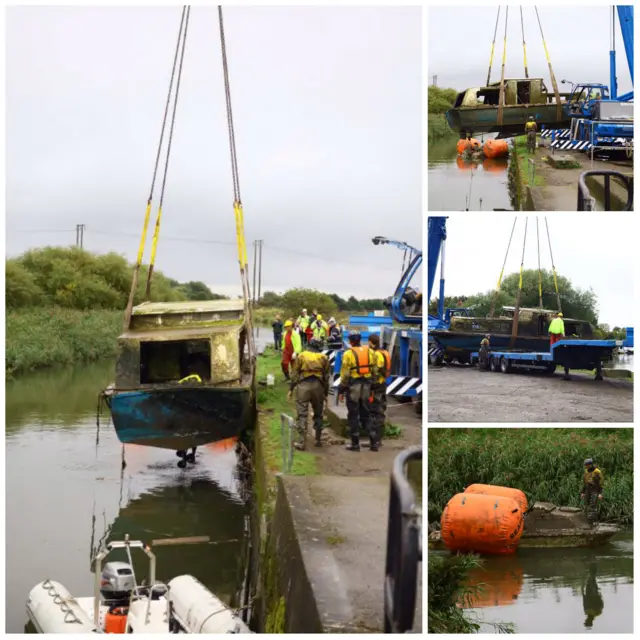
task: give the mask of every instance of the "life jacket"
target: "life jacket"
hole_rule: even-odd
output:
[[[596,467],[593,471],[585,471],[584,476],[584,484],[591,487],[595,486],[597,484],[601,490],[603,483],[603,475],[599,468]]]
[[[362,377],[367,378],[371,378],[371,349],[367,346],[357,346],[349,349],[354,355],[355,364],[351,366],[352,376],[354,378],[358,378]]]
[[[307,379],[313,377],[322,380],[326,364],[328,360],[326,354],[310,351],[303,351],[298,357],[298,365],[300,369],[300,375],[302,379]]]
[[[384,370],[380,374],[380,382],[384,382],[390,374],[391,370],[391,359],[390,355],[388,351],[383,349],[378,349],[377,352],[383,356],[384,362]]]

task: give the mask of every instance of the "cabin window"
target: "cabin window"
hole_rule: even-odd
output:
[[[526,81],[527,82],[517,82],[517,99],[518,103],[523,104],[530,104],[531,100],[530,95],[531,95],[530,88],[530,82]]]
[[[465,96],[465,92],[460,92],[457,96],[456,100],[454,104],[454,108],[459,108],[462,104]]]
[[[494,105],[494,106],[499,104],[499,88],[485,88],[477,93],[479,103],[486,105]]]
[[[158,384],[178,381],[190,375],[197,374],[203,382],[211,380],[211,346],[209,340],[191,340],[189,341],[153,341],[140,343],[140,383],[145,384]]]

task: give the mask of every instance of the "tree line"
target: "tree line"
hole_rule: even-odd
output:
[[[625,339],[625,327],[609,327],[609,325],[598,323],[598,311],[597,296],[591,288],[584,290],[574,287],[569,279],[557,274],[558,287],[562,312],[565,317],[587,321],[595,327],[597,337],[608,339]],[[495,295],[495,312],[498,313],[503,306],[515,306],[520,276],[519,271],[503,277],[500,289],[496,297],[495,290],[469,295],[445,296],[444,308],[464,307],[470,309],[472,315],[479,317],[488,316]],[[539,290],[538,269],[523,270],[523,282],[520,307],[539,308]],[[550,270],[542,270],[542,309],[557,310],[558,306],[553,274]],[[429,314],[437,315],[438,298],[429,301]]]

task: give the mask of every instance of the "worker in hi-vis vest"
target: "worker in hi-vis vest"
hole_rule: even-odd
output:
[[[556,316],[551,322],[548,329],[549,334],[550,338],[550,347],[565,337],[565,331],[563,317],[563,315],[560,311]]]
[[[389,352],[384,349],[380,349],[380,338],[378,334],[371,334],[369,337],[369,346],[374,352],[378,369],[378,375],[372,381],[370,401],[371,427],[371,451],[378,451],[385,428],[387,401],[386,395],[387,387],[386,381],[391,371],[391,358]]]

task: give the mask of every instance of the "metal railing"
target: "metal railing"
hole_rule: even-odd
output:
[[[534,185],[536,170],[536,163],[534,159],[528,157],[528,181],[530,186]]]
[[[579,178],[578,191],[577,211],[591,211],[595,210],[595,199],[591,194],[589,189],[586,183],[586,179],[590,177],[598,177],[602,176],[604,179],[604,211],[611,211],[611,178],[614,177],[620,180],[627,192],[627,200],[623,207],[622,211],[631,211],[633,206],[633,178],[618,172],[609,170],[603,170],[601,171],[587,171],[582,173]]]
[[[420,513],[416,501],[416,495],[407,478],[406,467],[411,462],[422,461],[422,447],[410,447],[395,458],[392,470],[390,485],[389,515],[384,588],[384,633],[405,633],[411,631],[415,615],[418,580],[418,568],[422,558]]]
[[[281,421],[280,425],[281,429],[282,470],[283,473],[290,473],[292,468],[293,460],[293,436],[295,428],[295,422],[293,418],[285,413],[281,413]]]

